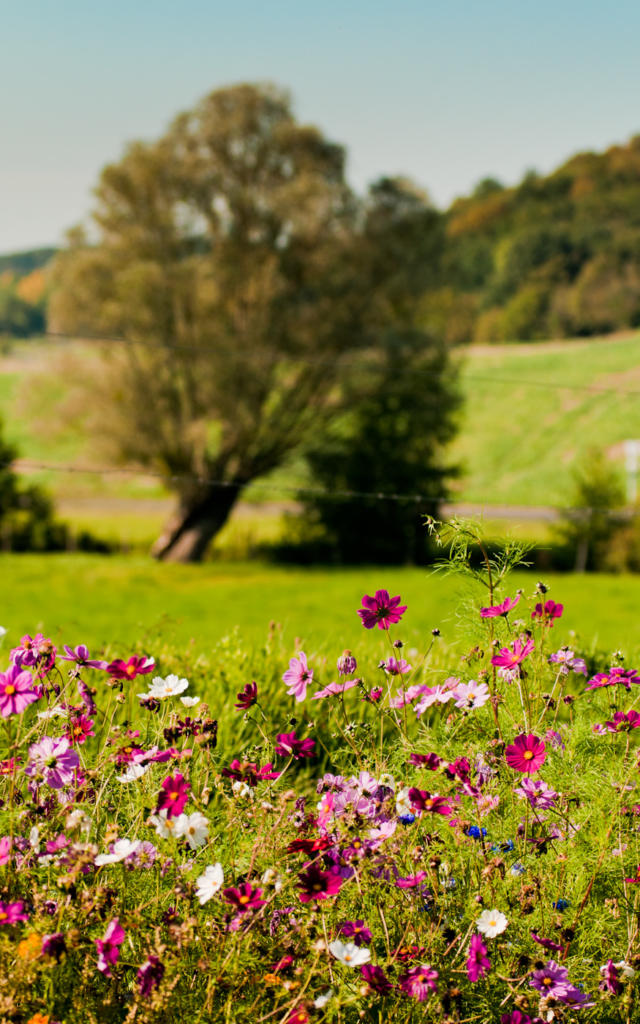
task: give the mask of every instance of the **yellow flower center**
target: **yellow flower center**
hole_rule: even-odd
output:
[[[239,897],[239,903],[243,904],[247,904],[249,901],[249,896],[245,895],[243,895]]]
[[[526,750],[523,755],[525,760],[529,760],[533,759],[533,751],[529,750]]]
[[[16,691],[16,687],[12,684],[8,684],[5,688],[5,695],[13,695]]]

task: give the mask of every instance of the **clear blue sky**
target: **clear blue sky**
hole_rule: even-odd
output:
[[[91,205],[91,191],[102,165],[119,157],[128,139],[157,137],[173,116],[213,88],[240,81],[273,81],[291,89],[298,119],[317,124],[331,138],[348,146],[350,181],[359,189],[381,174],[405,173],[422,185],[441,206],[489,174],[514,184],[528,168],[548,171],[577,150],[601,148],[640,132],[640,4],[635,0],[536,0],[293,0],[41,0],[0,0],[2,35],[0,82],[2,141],[0,167],[0,252],[62,241],[64,230],[85,216]]]

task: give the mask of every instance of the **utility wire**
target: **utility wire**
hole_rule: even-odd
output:
[[[242,486],[229,481],[214,479],[199,475],[181,474],[167,475],[157,471],[121,467],[85,467],[61,464],[51,464],[19,458],[19,468],[28,470],[93,475],[124,475],[142,478],[155,478],[167,483],[192,483],[209,486],[241,490],[250,487],[253,494],[257,491],[267,494],[288,494],[298,497],[307,496],[318,496],[333,500],[393,501],[420,504],[420,503],[457,504],[452,496],[436,496],[417,494],[401,494],[386,492],[347,490],[329,490],[317,487],[253,483]],[[632,508],[598,508],[578,506],[561,506],[525,505],[506,502],[500,502],[498,507],[517,510],[528,509],[552,510],[559,514],[565,513],[578,518],[597,513],[623,519],[632,517],[636,511]],[[484,502],[463,501],[459,504],[484,506]],[[12,463],[0,464],[0,469],[7,467]]]
[[[506,377],[498,375],[463,373],[464,380],[497,385],[518,386],[587,393],[620,395],[640,397],[640,390],[607,387],[596,384],[581,384],[563,383],[519,377]],[[105,335],[73,335],[62,332],[47,332],[41,336],[59,341],[84,343],[119,344],[166,352],[205,353],[212,350],[203,345],[197,346],[177,342],[169,344],[144,340],[133,340],[122,337]],[[323,365],[332,366],[339,362],[344,366],[358,366],[355,360],[341,360],[339,354],[333,358],[313,357],[300,357],[293,355],[285,357],[289,363],[303,365]],[[440,372],[418,367],[409,369],[412,375],[425,375],[430,377],[449,376],[451,371]]]

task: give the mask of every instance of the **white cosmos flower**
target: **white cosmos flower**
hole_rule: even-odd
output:
[[[319,1009],[323,1009],[328,1003],[330,1001],[334,994],[332,989],[328,989],[328,990],[318,996],[315,1000],[313,1004],[315,1008]]]
[[[471,680],[468,684],[462,683],[453,691],[453,695],[456,707],[463,708],[475,708],[483,706],[490,698],[490,694],[487,684],[481,683]]]
[[[504,914],[496,909],[492,910],[485,910],[480,916],[476,924],[477,929],[487,937],[492,938],[497,936],[505,930],[508,924],[508,920]]]
[[[162,838],[168,838],[172,836],[177,836],[181,835],[178,825],[180,818],[186,818],[186,814],[181,816],[168,818],[167,813],[167,808],[160,810],[158,814],[151,815],[149,819],[150,823],[154,825],[157,835]]]
[[[623,980],[632,980],[636,975],[637,971],[629,964],[624,959],[614,964],[614,965],[621,973]],[[602,973],[606,969],[606,965],[601,968]]]
[[[192,697],[180,697],[180,701],[185,707],[190,708],[195,706],[199,703],[201,698],[198,696],[194,696]]]
[[[6,627],[0,626],[0,639],[6,635],[7,631]]]
[[[165,678],[159,677],[154,677],[148,693],[144,697],[152,697],[160,700],[183,693],[187,688],[189,684],[185,678],[180,679],[176,674],[171,674]]]
[[[203,845],[207,839],[209,823],[207,818],[201,812],[195,812],[189,815],[181,814],[175,819],[176,823],[176,828],[175,832],[176,836],[185,838],[189,844],[190,848],[194,849]]]
[[[221,889],[224,879],[223,870],[220,862],[207,867],[202,875],[198,876],[196,894],[202,906],[206,903]]]
[[[58,706],[54,706],[54,707],[38,713],[37,717],[42,720],[49,720],[58,717],[66,717],[67,712],[62,708]]]
[[[396,801],[395,805],[396,809],[396,813],[400,816],[408,815],[413,813],[413,808],[409,796],[409,787],[403,787],[398,792],[396,796]]]
[[[127,767],[122,775],[116,776],[117,780],[123,783],[127,783],[135,781],[143,776],[149,769],[149,764],[130,763]]]
[[[370,950],[365,947],[360,947],[352,942],[344,943],[339,940],[334,940],[328,947],[335,958],[340,962],[347,966],[356,967],[360,966],[370,961]]]
[[[100,866],[112,863],[121,862],[137,850],[140,845],[140,841],[131,841],[127,839],[122,839],[116,841],[113,845],[111,854],[101,854],[96,857],[94,862],[96,866]]]
[[[40,835],[38,826],[33,826],[30,831],[29,836],[29,843],[34,852],[38,853],[40,850]]]

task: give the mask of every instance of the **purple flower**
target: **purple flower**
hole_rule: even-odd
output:
[[[624,669],[620,667],[614,666],[606,672],[596,674],[587,684],[587,689],[593,689],[614,686],[620,684],[629,692],[632,684],[640,684],[640,677],[635,669]]]
[[[533,971],[529,982],[530,986],[536,989],[545,995],[570,1005],[588,1005],[588,997],[569,981],[567,969],[550,960],[543,968]]]
[[[470,981],[474,982],[485,977],[489,972],[491,968],[491,962],[488,956],[488,950],[480,934],[476,933],[471,937],[467,962],[467,974]]]
[[[158,987],[161,982],[165,972],[164,966],[156,955],[151,954],[143,965],[142,964],[137,973],[137,979],[140,995],[144,997],[150,995],[153,990]]]
[[[242,710],[247,710],[257,702],[258,690],[257,682],[253,681],[251,683],[247,683],[243,689],[243,690],[237,693],[237,703],[233,706],[237,709]]]
[[[353,921],[348,921],[342,924],[339,930],[340,934],[346,938],[350,938],[357,945],[367,945],[372,939],[372,933],[363,920],[357,920]]]
[[[308,668],[306,655],[302,652],[299,652],[298,657],[290,659],[289,668],[283,675],[283,680],[288,686],[287,693],[295,698],[297,702],[301,702],[305,699],[307,686],[311,681],[313,677],[313,670]]]
[[[387,590],[382,589],[375,592],[375,596],[364,595],[362,599],[363,608],[358,610],[358,614],[365,628],[370,629],[376,626],[381,629],[388,630],[390,626],[399,622],[403,614],[407,610],[407,606],[400,606],[401,596],[391,598]]]
[[[386,661],[381,663],[381,667],[390,675],[401,675],[406,674],[412,671],[412,667],[405,659],[397,659],[391,656]]]
[[[341,675],[352,675],[357,670],[357,663],[356,659],[352,654],[350,650],[345,649],[342,655],[338,658],[337,665],[338,673]]]
[[[61,931],[49,934],[45,934],[42,938],[42,942],[41,951],[43,955],[53,957],[58,961],[66,950],[65,936]]]
[[[34,688],[31,674],[14,664],[4,673],[0,673],[0,715],[5,718],[17,713],[22,713],[30,704],[39,699],[41,693]]]
[[[96,940],[96,946],[98,954],[97,969],[107,977],[112,978],[111,966],[117,963],[119,956],[119,947],[123,942],[125,938],[125,934],[124,930],[120,925],[117,916],[108,925],[103,939]]]
[[[64,644],[65,655],[60,656],[62,660],[73,662],[81,666],[99,669],[103,669],[107,668],[108,662],[103,660],[94,660],[90,659],[89,651],[85,644],[81,644],[74,648]]]
[[[584,659],[574,657],[574,652],[567,647],[562,647],[558,652],[554,653],[549,656],[549,662],[553,664],[557,664],[561,666],[559,672],[564,675],[568,675],[571,670],[572,671],[586,675],[587,673],[587,666]]]
[[[329,871],[323,871],[316,865],[311,865],[306,871],[299,874],[297,886],[300,890],[299,897],[302,903],[325,900],[334,895],[339,891],[343,883],[343,878],[337,874]]]
[[[45,736],[41,741],[30,746],[29,751],[30,760],[25,769],[26,774],[55,789],[61,789],[73,781],[75,771],[79,765],[79,754],[71,746],[67,738],[57,739]]]
[[[514,790],[516,794],[527,799],[532,808],[548,809],[554,806],[558,795],[553,789],[540,779],[534,780],[526,776],[521,782],[519,787]]]
[[[613,994],[619,994],[624,989],[621,981],[619,972],[613,961],[609,959],[606,965],[600,968],[600,972],[604,978],[599,985],[600,990],[610,992]]]

